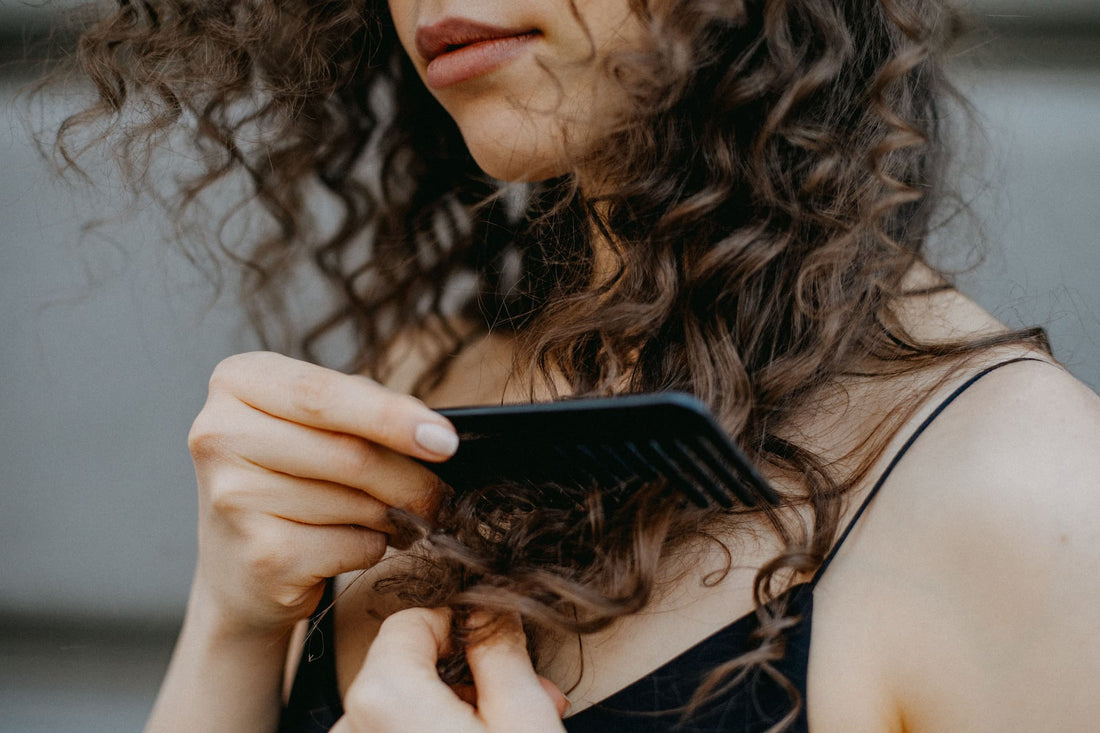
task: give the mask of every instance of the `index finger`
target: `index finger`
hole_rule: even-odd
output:
[[[270,415],[297,423],[334,432],[352,434],[408,455],[434,461],[446,460],[458,447],[458,438],[451,423],[415,398],[389,389],[366,377],[347,374],[271,352],[253,352],[230,357],[219,364],[211,378],[211,390],[224,389],[247,405]]]

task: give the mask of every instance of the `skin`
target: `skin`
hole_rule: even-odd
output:
[[[1100,676],[1100,647],[1093,631],[1100,622],[1100,535],[1092,519],[1100,508],[1095,447],[1100,439],[1100,398],[1052,364],[1028,362],[1009,366],[986,377],[943,413],[907,454],[846,543],[816,590],[808,691],[810,730],[827,732],[1091,730],[1100,707],[1089,691]],[[605,632],[586,638],[585,674],[569,693],[572,714],[606,697],[752,609],[751,584],[755,571],[781,548],[763,529],[755,538],[724,537],[737,554],[734,571],[719,585],[706,589],[701,580],[722,561],[718,554],[692,558],[698,567],[643,613],[622,619]],[[873,385],[848,384],[852,408],[828,410],[801,425],[823,455],[841,455],[850,445],[836,436],[855,435],[895,402],[897,391],[923,386],[908,379]],[[338,675],[342,689],[354,684],[374,630],[361,621],[377,605],[368,576],[343,578],[338,587],[347,591],[335,608]],[[909,306],[918,333],[945,338],[997,328],[987,314],[958,294],[943,294]],[[465,356],[467,369],[454,373],[428,401],[456,403],[476,384],[482,390],[502,357],[503,339],[492,336]],[[985,365],[1027,353],[1014,348],[987,355],[933,395],[886,449],[866,482],[853,490],[844,522],[912,430],[956,385]],[[573,644],[565,644],[539,671],[565,689],[572,687],[579,665]]]
[[[631,13],[625,0],[584,0],[577,3],[580,19],[576,18],[567,0],[532,1],[492,0],[470,3],[447,0],[391,0],[389,5],[398,36],[422,79],[426,78],[427,60],[418,53],[414,40],[416,29],[453,16],[507,28],[535,28],[541,35],[520,57],[485,75],[455,86],[430,91],[457,123],[476,162],[488,174],[507,181],[542,180],[567,172],[566,160],[577,153],[585,141],[585,132],[603,115],[616,109],[614,90],[601,73],[599,61],[612,52],[637,43],[641,35],[640,23]]]
[[[437,677],[435,665],[447,644],[451,618],[446,610],[410,609],[388,617],[371,647],[362,668],[344,698],[347,714],[334,726],[333,733],[383,733],[387,731],[438,730],[443,720],[447,730],[457,733],[481,733],[488,731],[519,733],[564,730],[559,720],[567,704],[564,696],[552,684],[534,675],[526,653],[526,642],[518,617],[489,639],[466,650],[476,690],[476,706],[464,700]]]
[[[346,709],[338,732],[377,731],[456,731],[559,731],[566,703],[557,688],[569,688],[573,713],[617,690],[752,609],[751,577],[781,549],[770,533],[724,538],[737,554],[734,569],[723,582],[706,588],[700,581],[721,559],[703,553],[668,593],[645,611],[585,640],[584,675],[574,645],[566,644],[536,673],[514,625],[467,653],[476,683],[474,691],[453,691],[438,680],[433,665],[445,648],[446,612],[408,609],[374,624],[371,612],[389,613],[371,589],[371,572],[391,541],[384,508],[397,505],[430,519],[440,496],[439,483],[416,459],[443,460],[447,452],[426,450],[415,437],[421,424],[449,430],[447,422],[419,401],[363,377],[341,374],[268,353],[235,356],[218,367],[190,437],[199,493],[199,555],[186,621],[147,731],[273,730],[276,726],[293,628],[316,607],[325,577],[339,576],[335,613],[337,674]],[[1011,365],[985,378],[940,416],[905,458],[843,548],[816,591],[808,692],[810,727],[816,732],[1092,730],[1100,716],[1100,633],[1100,455],[1100,398],[1055,365],[1030,363]],[[454,14],[506,26],[531,25],[544,34],[531,53],[467,85],[433,92],[457,121],[479,164],[491,175],[518,180],[559,174],[575,132],[615,103],[576,61],[630,42],[634,31],[624,0],[578,2],[592,34],[592,45],[564,2],[390,0],[398,33],[422,75],[425,67],[411,42],[417,26]],[[846,399],[828,400],[796,427],[818,454],[839,459],[901,393],[934,383],[932,372],[879,383],[845,383]],[[526,395],[526,384],[509,370],[513,344],[494,334],[469,348],[425,402],[433,406],[499,401]],[[950,339],[1004,328],[973,303],[952,292],[898,303],[899,316],[919,337]],[[966,375],[959,375],[929,398],[850,497],[849,514],[917,423]],[[1007,347],[964,370],[1027,353]],[[540,60],[553,69],[562,86],[549,85]],[[929,273],[913,272],[913,285],[927,284]]]

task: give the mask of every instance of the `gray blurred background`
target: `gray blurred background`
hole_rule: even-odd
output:
[[[60,184],[35,152],[26,126],[59,119],[59,110],[16,105],[16,92],[35,77],[35,53],[25,50],[49,32],[54,15],[38,4],[0,1],[0,451],[0,731],[111,731],[139,729],[151,704],[185,601],[195,548],[193,479],[184,439],[191,420],[202,404],[208,373],[222,357],[254,346],[227,297],[212,302],[210,289],[178,252],[162,242],[160,225],[153,210],[88,232],[82,228],[89,219],[118,217],[128,200],[115,178],[104,170],[99,189]],[[991,249],[983,265],[962,278],[964,289],[1010,325],[1040,324],[1050,330],[1057,356],[1093,388],[1100,387],[1100,120],[1100,3],[1095,0],[972,0],[972,9],[987,29],[975,35],[954,65],[959,83],[975,104],[988,137],[985,165],[974,178],[990,185],[975,202]]]

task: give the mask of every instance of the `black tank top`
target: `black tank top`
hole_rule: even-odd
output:
[[[711,670],[751,649],[759,618],[750,612],[611,696],[562,721],[568,733],[716,733],[720,731],[763,732],[784,718],[792,709],[791,696],[776,677],[757,669],[730,689],[706,702],[685,722],[680,713]],[[945,408],[982,377],[1001,367],[1021,361],[1042,361],[1028,356],[997,363],[975,374],[955,390],[915,429],[882,473],[811,580],[794,586],[786,592],[787,614],[798,620],[785,634],[785,656],[772,666],[805,702],[812,622],[814,588],[854,527],[904,455]],[[343,713],[336,677],[332,614],[319,612],[313,617],[288,704],[281,717],[279,733],[325,733]],[[803,733],[809,729],[804,703],[787,731]],[[333,599],[330,582],[318,609],[328,609]]]

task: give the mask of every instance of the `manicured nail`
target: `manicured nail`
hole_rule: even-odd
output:
[[[443,456],[452,456],[456,451],[459,444],[459,438],[453,431],[441,425],[434,423],[422,423],[417,426],[415,433],[415,439],[419,446],[432,453]]]

